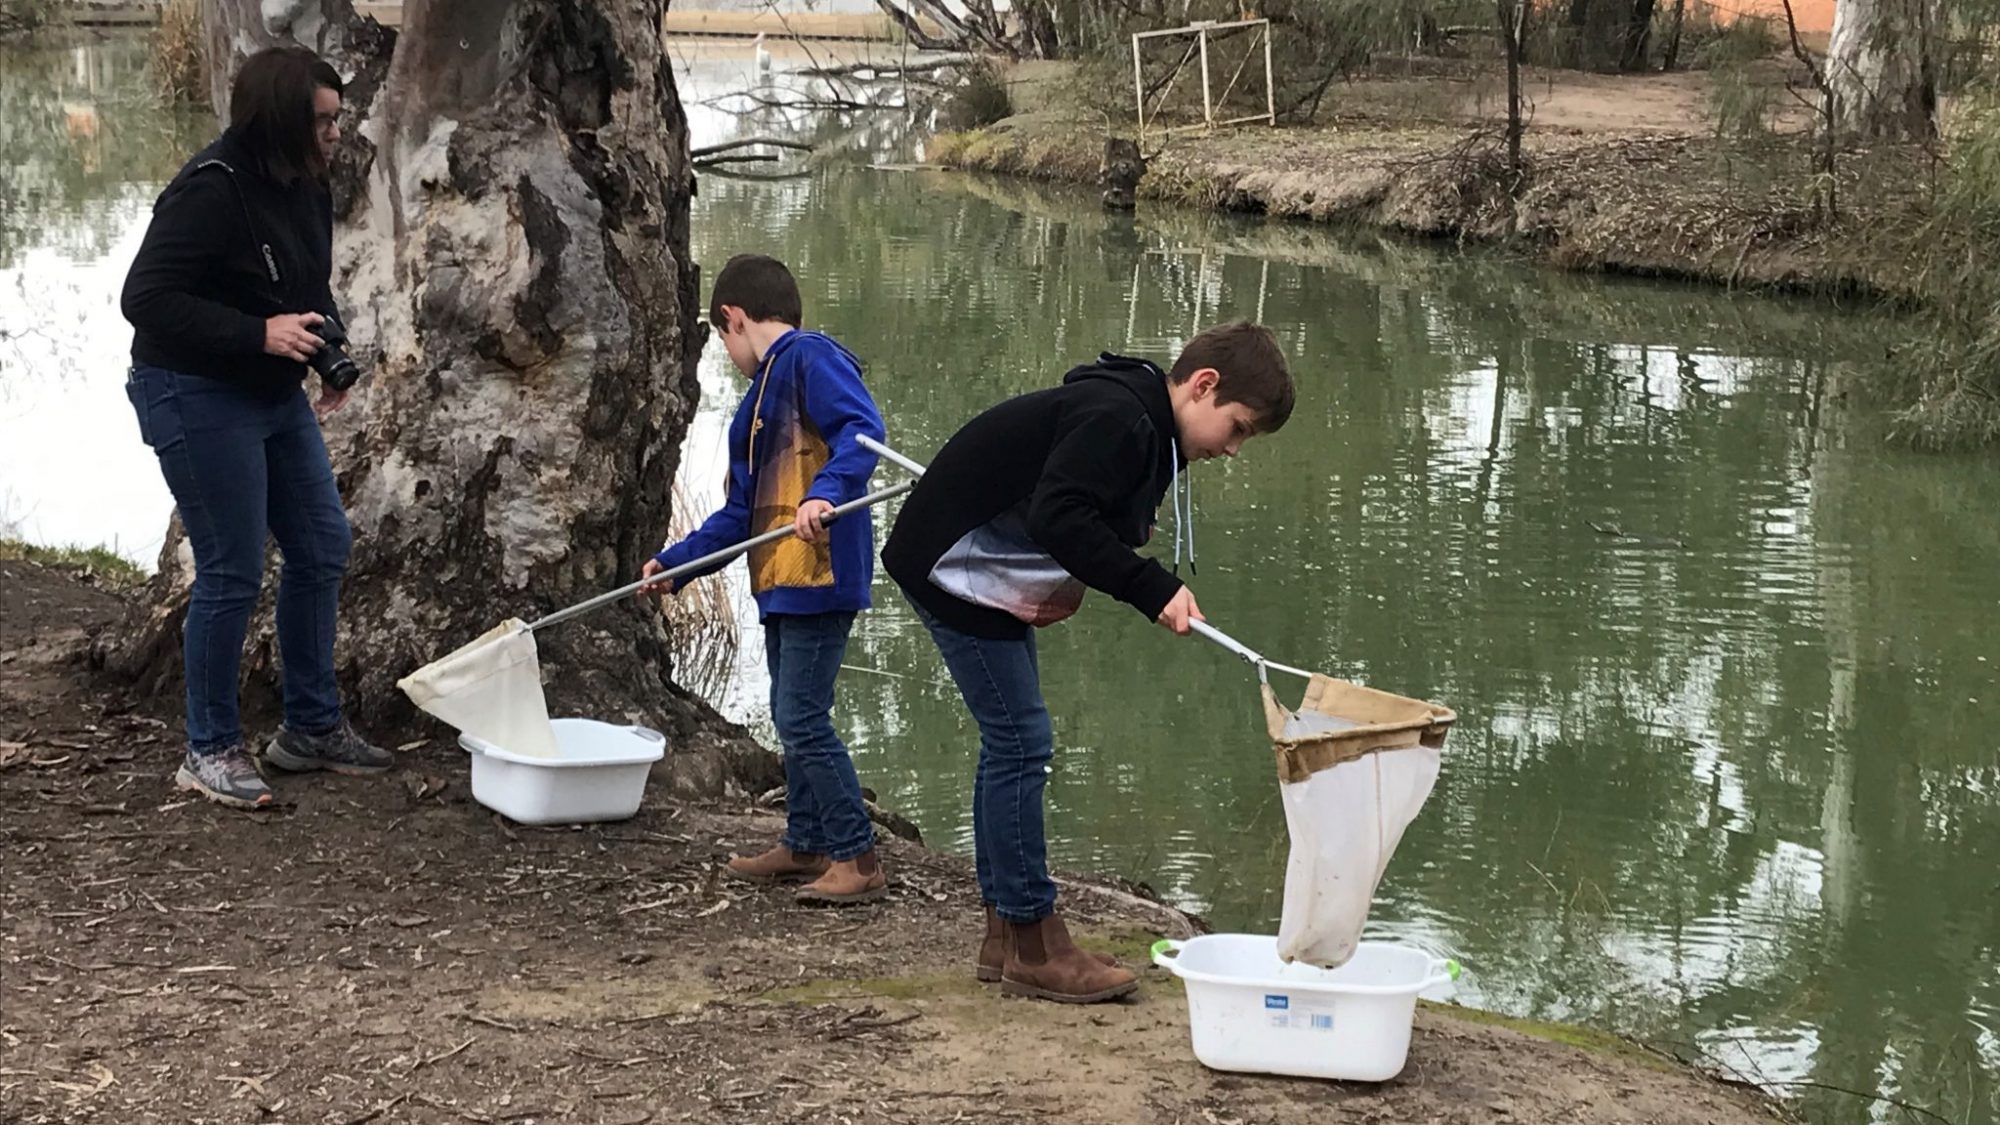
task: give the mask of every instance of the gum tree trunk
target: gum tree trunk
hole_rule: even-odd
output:
[[[1836,134],[1853,138],[1892,140],[1924,140],[1934,135],[1935,83],[1929,51],[1931,0],[1839,0],[1830,39],[1826,75],[1833,97],[1832,119]]]

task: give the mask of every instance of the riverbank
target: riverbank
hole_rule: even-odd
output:
[[[1476,72],[1364,78],[1333,88],[1319,125],[1275,128],[1256,126],[1147,138],[1148,170],[1138,192],[1147,199],[1283,218],[1364,225],[1409,235],[1498,246],[1554,267],[1827,294],[1915,299],[1921,263],[1912,253],[1932,172],[1927,156],[1916,148],[1888,146],[1848,153],[1837,163],[1834,216],[1815,211],[1815,180],[1804,109],[1777,101],[1768,135],[1741,144],[1718,140],[1707,115],[1708,76],[1695,72],[1627,77],[1535,70],[1523,77],[1531,108],[1519,182],[1509,172],[1494,116],[1494,75]],[[990,127],[936,138],[928,157],[944,167],[1096,185],[1107,116],[1078,93],[1086,73],[1058,63],[1019,68],[1011,85],[1018,113]],[[1771,90],[1782,89],[1787,75],[1775,62],[1755,79]]]
[[[800,910],[783,891],[736,887],[715,878],[717,859],[775,835],[779,821],[739,800],[679,804],[654,793],[633,822],[543,831],[505,824],[469,799],[461,755],[436,736],[405,742],[398,770],[382,780],[284,777],[281,810],[255,817],[184,799],[165,782],[175,752],[171,701],[115,699],[93,680],[81,656],[88,634],[121,614],[124,596],[23,561],[0,561],[0,801],[5,803],[5,1019],[0,1025],[0,1106],[21,1123],[182,1121],[479,1122],[827,1121],[1298,1122],[1705,1121],[1723,1125],[1771,1120],[1767,1104],[1634,1047],[1580,1029],[1532,1027],[1439,1006],[1422,1011],[1405,1075],[1379,1087],[1217,1075],[1191,1060],[1179,984],[1150,968],[1135,1002],[1079,1009],[1010,1000],[973,981],[967,963],[979,905],[968,864],[899,839],[886,843],[893,888],[885,906],[855,913]],[[1184,917],[1123,890],[1074,881],[1068,907],[1090,944],[1136,963],[1154,936],[1184,932]]]

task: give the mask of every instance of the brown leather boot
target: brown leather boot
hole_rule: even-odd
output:
[[[764,883],[810,879],[825,874],[831,863],[827,856],[796,852],[780,844],[756,856],[734,856],[726,862],[726,869],[732,875],[748,881]]]
[[[873,849],[851,860],[834,861],[817,880],[799,889],[796,898],[801,903],[824,905],[850,905],[877,900],[886,896],[886,878]]]
[[[1006,951],[1001,984],[1004,993],[1066,1003],[1096,1003],[1126,995],[1137,989],[1137,976],[1126,969],[1105,965],[1073,944],[1060,917],[1053,914],[1031,924],[1006,923]]]
[[[984,904],[985,930],[978,952],[975,971],[976,979],[983,983],[996,983],[1002,980],[1006,951],[1006,926],[991,903]],[[1117,959],[1108,953],[1090,952],[1090,956],[1105,966],[1117,966]]]

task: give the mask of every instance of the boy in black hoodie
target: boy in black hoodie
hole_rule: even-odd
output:
[[[976,863],[987,919],[976,972],[1013,994],[1078,1004],[1113,999],[1137,987],[1133,973],[1075,948],[1055,911],[1056,887],[1047,874],[1042,798],[1054,737],[1040,688],[1033,629],[1062,620],[1078,609],[1086,586],[1105,592],[1180,635],[1202,616],[1191,592],[1173,573],[1135,550],[1149,539],[1159,505],[1189,462],[1238,452],[1248,438],[1277,430],[1289,418],[1295,395],[1284,355],[1268,328],[1240,321],[1211,328],[1189,342],[1169,374],[1147,361],[1108,354],[1067,374],[1061,386],[1003,401],[972,420],[943,446],[901,509],[881,557],[929,628],[981,733],[974,811]]]

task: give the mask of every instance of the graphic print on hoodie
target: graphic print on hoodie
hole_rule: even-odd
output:
[[[941,590],[969,603],[1005,612],[1031,626],[1042,627],[1064,620],[1078,611],[1085,595],[1086,585],[1070,574],[1029,536],[1026,525],[1029,502],[1025,499],[987,523],[971,529],[947,550],[930,572],[929,580]]]

